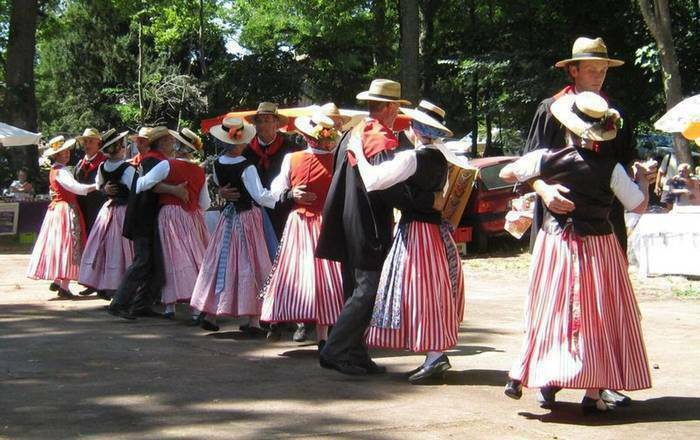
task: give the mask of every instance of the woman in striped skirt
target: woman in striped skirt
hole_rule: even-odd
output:
[[[540,388],[542,404],[554,403],[554,394],[559,388],[585,389],[582,407],[584,413],[603,412],[611,408],[600,397],[600,389],[635,390],[649,388],[651,384],[648,362],[639,320],[639,312],[627,271],[626,260],[608,219],[613,200],[616,196],[628,210],[638,213],[645,212],[648,199],[648,183],[640,164],[635,164],[636,183],[631,180],[621,165],[598,153],[596,143],[616,137],[619,113],[608,107],[604,99],[590,92],[562,97],[552,105],[552,113],[568,130],[566,147],[554,150],[536,150],[501,170],[501,178],[511,181],[538,178],[549,184],[563,186],[569,189],[567,196],[576,208],[563,215],[547,210],[533,250],[528,301],[525,314],[525,337],[520,355],[510,371],[511,380],[506,387],[506,396],[520,399],[522,387]]]
[[[457,166],[468,167],[466,162],[449,153],[439,139],[453,134],[443,124],[445,111],[425,100],[415,109],[401,109],[412,118],[409,138],[414,140],[417,149],[398,153],[392,160],[370,167],[357,143],[350,141],[349,147],[356,157],[361,176],[368,191],[381,190],[403,181],[406,193],[410,194],[413,201],[409,206],[399,206],[401,217],[393,243],[383,267],[371,323],[366,336],[368,346],[379,348],[402,349],[427,354],[424,363],[409,374],[409,382],[416,383],[434,377],[441,377],[451,366],[445,352],[457,344],[459,326],[463,318],[464,300],[464,284],[460,257],[448,224],[442,221],[439,208],[441,195],[447,180],[448,168],[447,159]]]
[[[295,121],[296,128],[304,137],[308,145],[306,150],[285,155],[280,174],[271,184],[271,190],[286,199],[294,199],[296,205],[287,220],[274,266],[262,292],[263,302],[261,321],[274,324],[287,322],[316,324],[316,332],[319,351],[323,348],[328,332],[328,326],[334,324],[343,305],[342,283],[339,262],[316,258],[314,254],[322,220],[321,214],[332,178],[332,151],[336,144],[339,133],[334,127],[335,121],[319,112],[310,117],[298,117]],[[298,187],[315,196],[313,200],[307,201],[295,199],[295,191]]]

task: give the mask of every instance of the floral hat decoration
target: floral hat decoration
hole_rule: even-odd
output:
[[[615,138],[618,130],[622,128],[623,121],[618,111],[609,107],[607,101],[597,94],[592,92],[584,92],[577,94],[568,94],[556,100],[551,107],[552,115],[569,130],[580,138],[595,141],[607,141]]]

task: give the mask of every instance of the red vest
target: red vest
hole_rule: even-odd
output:
[[[61,201],[66,202],[73,205],[77,203],[77,195],[60,185],[60,184],[56,178],[58,174],[59,170],[63,168],[63,166],[55,163],[50,170],[49,177],[49,184],[51,195],[51,206],[52,206]]]
[[[399,145],[398,140],[393,132],[375,119],[370,119],[360,123],[360,126],[352,130],[361,130],[361,138],[365,157],[369,160],[374,156],[386,150],[390,151],[396,149]],[[353,168],[357,163],[353,153],[348,156],[348,161]]]
[[[310,205],[295,205],[295,209],[301,213],[307,213],[317,215],[322,212],[331,183],[332,177],[332,170],[333,154],[315,154],[303,151],[290,154],[290,181],[291,187],[302,185],[306,185],[306,191],[316,194],[316,200]]]
[[[187,188],[189,195],[189,202],[186,203],[174,196],[167,194],[161,194],[159,200],[161,205],[178,205],[187,211],[191,212],[199,209],[199,194],[205,182],[205,174],[203,169],[196,164],[186,161],[174,159],[168,160],[170,171],[163,183],[171,185],[177,185],[187,181]]]

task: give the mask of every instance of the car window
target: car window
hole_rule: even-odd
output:
[[[492,190],[504,188],[512,188],[514,184],[506,182],[499,178],[499,173],[503,167],[505,167],[509,162],[504,162],[492,166],[481,168],[479,171],[480,178],[483,183],[484,187],[488,190]]]

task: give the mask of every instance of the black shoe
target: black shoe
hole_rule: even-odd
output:
[[[451,368],[448,357],[444,354],[428,365],[423,365],[420,370],[409,377],[408,380],[411,383],[416,383],[431,378],[443,377],[445,372]]]
[[[367,374],[385,374],[387,371],[387,367],[376,364],[373,360],[369,359],[367,362],[360,364],[361,367],[367,370]]]
[[[196,316],[192,316],[190,321],[187,325],[194,327],[200,327],[206,315],[205,313],[200,313],[200,314]]]
[[[144,307],[146,308],[142,308],[135,310],[133,310],[132,313],[134,316],[141,317],[162,317],[162,314],[154,311],[149,307]]]
[[[55,292],[57,292],[60,288],[60,286],[54,282],[52,282],[49,286],[49,290]]]
[[[321,340],[317,342],[318,349],[318,353],[320,353],[322,351],[326,344],[326,340]]]
[[[165,312],[161,314],[161,316],[162,318],[168,320],[173,320],[175,315],[175,313],[173,312]]]
[[[57,296],[60,298],[65,299],[72,299],[75,297],[69,290],[59,287],[57,292]]]
[[[607,390],[600,390],[600,398],[606,403],[610,405],[621,406],[619,407],[629,406],[633,400],[630,397],[618,392],[619,391],[605,389]]]
[[[125,309],[119,306],[113,306],[111,305],[107,307],[107,312],[113,316],[129,320],[135,320],[135,317],[131,314]]]
[[[108,294],[107,291],[101,290],[97,290],[99,291],[96,291],[98,297],[102,299],[107,301],[111,301],[111,295]]]
[[[555,404],[556,400],[556,393],[562,389],[559,387],[547,386],[540,388],[540,389],[537,395],[537,399],[539,403],[541,408],[549,408]]]
[[[581,408],[584,415],[599,414],[607,412],[613,410],[610,406],[601,399],[595,399],[587,397],[584,397],[581,403]]]
[[[319,360],[321,367],[328,369],[332,369],[344,374],[349,375],[365,375],[368,373],[366,369],[358,365],[352,364],[346,361],[333,361],[326,359],[320,355]]]
[[[77,293],[81,296],[88,296],[92,294],[98,292],[94,289],[89,287],[86,287],[85,289]]]
[[[266,334],[266,338],[268,342],[276,342],[280,340],[281,338],[281,329],[278,324],[270,324],[269,329]]]
[[[293,338],[292,338],[294,342],[305,342],[307,339],[307,333],[304,324],[299,324],[293,335]]]
[[[266,337],[266,336],[268,332],[260,327],[258,327],[248,326],[244,333],[252,337]]]
[[[213,332],[219,331],[219,326],[205,319],[204,318],[201,322],[200,327],[205,330]]]
[[[504,392],[505,395],[513,399],[518,400],[522,397],[522,383],[518,380],[510,379],[507,383]]]

